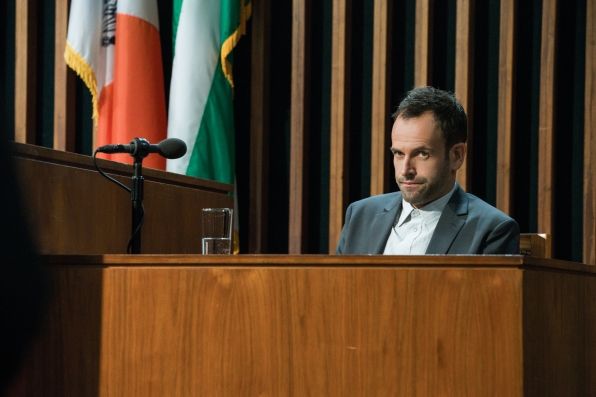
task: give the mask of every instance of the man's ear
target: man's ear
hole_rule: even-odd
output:
[[[463,164],[466,154],[467,147],[466,143],[461,142],[453,145],[449,152],[450,166],[452,171],[457,171]]]

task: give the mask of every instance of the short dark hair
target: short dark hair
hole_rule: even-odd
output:
[[[432,112],[435,120],[442,132],[445,139],[446,147],[449,150],[454,144],[467,141],[467,116],[462,106],[452,93],[428,86],[425,87],[418,87],[413,89],[407,93],[406,97],[402,100],[393,116],[394,120],[400,116],[405,119],[417,117],[428,111]]]

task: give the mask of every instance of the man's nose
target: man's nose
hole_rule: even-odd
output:
[[[405,157],[402,162],[400,169],[400,174],[403,176],[410,177],[415,175],[415,168],[414,168],[411,160],[409,157]]]

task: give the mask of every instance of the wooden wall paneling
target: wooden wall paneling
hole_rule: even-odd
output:
[[[35,143],[36,130],[35,119],[36,107],[35,96],[35,90],[37,82],[36,74],[34,70],[37,58],[37,26],[36,19],[37,9],[40,5],[35,1],[24,0],[16,2],[15,19],[15,104],[14,108],[15,114],[15,141],[23,143]]]
[[[55,5],[55,37],[54,70],[54,116],[53,149],[75,152],[75,87],[74,74],[68,68],[64,59],[64,53],[68,26],[69,6],[69,0],[56,0]]]
[[[268,162],[269,110],[269,80],[270,58],[269,38],[270,14],[270,0],[265,0],[254,3],[252,21],[251,54],[251,80],[250,163],[249,226],[249,253],[262,253],[267,249],[266,245],[267,227],[268,218],[267,214]]]
[[[334,253],[341,231],[346,203],[346,196],[345,181],[347,180],[345,159],[346,155],[346,132],[348,128],[348,113],[349,109],[348,96],[349,89],[348,82],[349,71],[348,56],[348,26],[349,0],[333,0],[332,23],[332,48],[331,99],[330,152],[329,211],[329,252]]]
[[[501,0],[500,7],[499,70],[498,104],[497,150],[496,201],[497,207],[506,213],[511,213],[512,196],[511,189],[512,138],[514,104],[513,103],[514,69],[514,54],[515,16],[515,0]]]
[[[539,125],[538,180],[538,232],[551,234],[556,239],[553,228],[553,173],[554,115],[555,111],[554,104],[554,83],[556,19],[556,0],[544,0],[542,6],[541,57],[539,105]]]
[[[391,128],[389,104],[389,75],[388,71],[389,35],[389,0],[374,0],[373,43],[371,117],[371,162],[370,195],[376,195],[384,193],[385,169],[386,156],[389,152],[387,145],[387,137]]]
[[[596,66],[596,6],[593,1],[587,1],[586,6],[586,39],[585,62],[585,96],[584,115],[585,119],[584,130],[584,179],[583,184],[584,188],[583,247],[583,261],[588,264],[596,265],[596,80],[594,77],[594,69]]]
[[[90,157],[36,146],[14,143],[13,154],[32,236],[40,253],[47,254],[88,254],[125,253],[128,240],[130,236],[131,208],[130,194],[101,176],[97,172]],[[144,169],[144,202],[145,213],[142,234],[141,253],[177,253],[196,254],[201,252],[201,209],[207,207],[230,207],[234,204],[230,194],[233,186],[152,169]],[[104,171],[129,186],[132,171],[129,165],[99,159],[98,163]]]
[[[58,272],[48,272],[47,282],[51,292],[43,302],[44,316],[28,351],[35,352],[40,356],[39,360],[25,360],[21,375],[17,379],[12,389],[5,395],[14,397],[39,396],[100,396],[100,373],[101,333],[103,286],[103,266],[74,266],[64,268]],[[72,288],[73,284],[79,287]],[[52,358],[59,357],[58,361]]]
[[[596,396],[596,378],[593,376],[596,356],[596,311],[594,307],[596,279],[593,274],[532,270],[524,270],[524,286],[523,325],[524,365],[524,396]]]
[[[302,253],[303,245],[305,205],[304,194],[304,163],[304,148],[307,123],[307,108],[306,104],[307,74],[308,63],[307,59],[308,33],[308,10],[309,0],[295,0],[292,6],[292,60],[291,83],[291,123],[290,154],[289,233],[288,250],[290,254],[297,254]]]
[[[473,135],[472,128],[473,124],[473,22],[472,18],[473,12],[473,0],[457,0],[456,21],[455,87],[455,94],[467,113],[468,119],[468,148],[472,147]],[[466,190],[470,189],[470,183],[471,179],[470,175],[471,170],[469,165],[473,163],[470,159],[470,154],[468,153],[464,162],[457,175],[457,181],[460,186]]]
[[[416,11],[415,16],[416,20],[415,25],[415,55],[414,82],[415,86],[424,86],[429,85],[430,67],[431,63],[430,44],[430,3],[429,5],[430,0],[416,0]]]

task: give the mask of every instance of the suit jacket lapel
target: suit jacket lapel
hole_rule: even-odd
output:
[[[438,222],[430,242],[426,250],[426,254],[446,254],[460,230],[466,222],[468,210],[468,200],[462,189],[458,185],[451,198],[445,207]]]
[[[368,240],[369,242],[368,252],[372,254],[382,254],[383,252],[392,227],[395,221],[401,212],[402,208],[402,199],[401,194],[398,193],[396,201],[390,203],[380,212],[376,215],[372,221],[371,228],[380,238],[374,238],[373,236]]]

